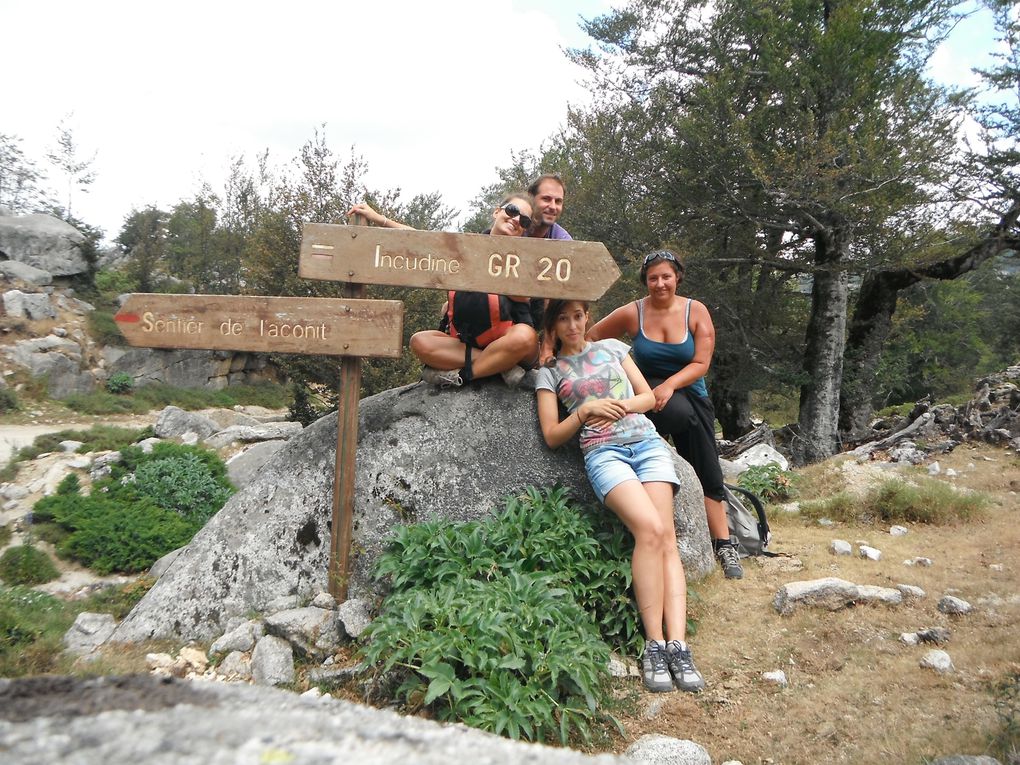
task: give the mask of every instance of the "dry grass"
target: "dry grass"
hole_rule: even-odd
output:
[[[906,537],[890,537],[887,526],[819,526],[792,516],[773,515],[773,550],[792,557],[746,561],[744,580],[726,582],[718,572],[699,585],[699,630],[691,645],[709,686],[702,695],[644,693],[633,680],[620,716],[629,736],[611,748],[619,752],[645,732],[692,739],[706,747],[716,763],[735,758],[743,763],[922,763],[927,758],[954,753],[983,754],[1000,726],[993,707],[995,686],[1020,668],[1020,503],[1009,486],[1020,479],[1020,460],[999,449],[962,447],[939,460],[960,472],[955,484],[994,494],[996,501],[982,520],[943,526],[911,524]],[[901,583],[919,585],[928,593],[925,599],[895,607],[862,606],[835,612],[804,610],[780,618],[770,604],[783,583],[828,576],[888,587]],[[900,644],[898,634],[938,626],[952,630],[948,650],[957,672],[943,677],[918,665],[929,647]],[[832,557],[827,548],[834,537],[869,544],[883,550],[883,560],[875,562],[856,557]],[[951,618],[936,611],[938,598],[953,591],[977,607],[971,616]],[[763,682],[762,672],[784,669],[790,685],[783,690]],[[917,555],[934,559],[932,568],[906,567],[902,562]],[[827,490],[842,488],[829,476]],[[794,558],[802,562],[800,570],[789,570]],[[1002,564],[1004,571],[991,570],[990,564]],[[821,468],[810,469],[820,475],[829,475]]]

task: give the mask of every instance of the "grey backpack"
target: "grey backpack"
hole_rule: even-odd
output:
[[[770,541],[771,534],[762,501],[753,493],[736,485],[724,484],[730,535],[741,557],[764,555],[772,555],[765,551]]]

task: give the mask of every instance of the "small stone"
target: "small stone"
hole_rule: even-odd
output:
[[[939,600],[937,607],[940,612],[950,615],[964,615],[968,614],[973,610],[973,606],[968,602],[960,598],[948,595]]]
[[[908,534],[908,530],[906,527],[895,525],[889,528],[889,533],[891,536],[898,537],[904,536]]]
[[[951,658],[947,652],[939,649],[932,649],[926,653],[920,662],[920,667],[933,669],[940,674],[946,674],[951,673],[955,670]]]
[[[906,584],[897,584],[895,588],[903,594],[904,598],[917,599],[922,599],[926,597],[926,591],[922,588],[917,586]]]
[[[818,520],[818,524],[824,527],[832,527],[836,525],[834,521],[828,518],[821,518]]]
[[[765,682],[774,684],[785,688],[788,684],[787,678],[785,672],[780,670],[763,672],[761,676]]]
[[[323,609],[335,609],[337,605],[335,598],[327,592],[318,592],[308,605]]]
[[[946,477],[953,478],[957,477],[958,474],[956,470],[952,468],[948,468],[945,472]]]
[[[251,663],[244,653],[237,651],[233,651],[227,655],[217,667],[218,674],[229,679],[244,680],[248,680],[252,677]]]
[[[933,565],[932,559],[925,557],[917,557],[905,560],[902,563],[907,566],[930,567]]]
[[[948,643],[950,638],[950,632],[947,628],[935,627],[918,631],[917,636],[920,641],[924,643],[942,645]]]
[[[934,461],[929,465],[927,470],[928,474],[932,476],[937,475],[941,472],[941,468],[938,461]]]
[[[882,552],[875,548],[865,545],[859,546],[859,553],[861,557],[869,560],[876,561],[881,560]]]
[[[206,655],[202,650],[191,647],[183,647],[179,652],[178,658],[184,661],[192,669],[200,673],[205,671],[208,666],[208,659]]]
[[[915,646],[920,643],[920,639],[917,633],[901,633],[899,637],[899,641],[909,646]]]
[[[608,670],[611,677],[620,678],[624,678],[629,676],[629,670],[627,662],[617,654],[611,653],[608,664]]]
[[[299,699],[307,701],[316,701],[322,696],[322,691],[317,687],[313,687],[304,692],[299,695]]]
[[[839,539],[835,539],[830,542],[829,551],[830,553],[837,556],[848,556],[852,554],[852,547],[850,543],[844,540]]]
[[[153,671],[164,670],[168,673],[174,664],[173,657],[165,653],[151,653],[146,655],[145,660],[148,667]]]
[[[60,442],[58,445],[61,450],[66,453],[72,453],[77,452],[79,448],[83,445],[83,442],[72,440],[66,440]]]
[[[1003,572],[1005,569],[1003,564],[989,564],[988,568],[992,571],[999,572]]]

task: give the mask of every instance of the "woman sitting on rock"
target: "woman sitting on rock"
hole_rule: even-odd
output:
[[[426,330],[415,333],[410,340],[410,350],[423,363],[422,377],[425,381],[443,387],[458,387],[472,380],[500,374],[508,385],[517,386],[538,356],[538,338],[532,323],[528,297],[499,295],[464,291],[451,291],[443,310],[443,318],[438,330]],[[489,235],[520,236],[531,226],[532,204],[527,194],[521,192],[508,195],[492,213],[493,223]],[[376,225],[393,228],[412,228],[380,214],[368,205],[363,203],[354,205],[347,216],[360,215]]]
[[[673,495],[678,482],[671,452],[645,414],[655,403],[655,396],[628,354],[629,347],[615,338],[591,343],[585,337],[589,317],[588,304],[580,301],[550,300],[543,320],[546,337],[553,338],[555,358],[537,371],[536,390],[539,421],[547,446],[557,448],[578,434],[589,480],[599,500],[617,515],[633,535],[635,544],[632,560],[633,589],[647,642],[642,657],[642,675],[645,687],[654,692],[672,690],[674,686],[687,691],[699,691],[705,683],[695,665],[685,639],[686,617],[686,583],[683,565],[678,552],[673,517]],[[560,403],[569,411],[566,419],[560,420]]]

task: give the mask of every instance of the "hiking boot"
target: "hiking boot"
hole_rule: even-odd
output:
[[[689,692],[698,692],[706,686],[703,677],[694,664],[689,647],[679,641],[673,640],[666,643],[666,652],[668,667],[677,688]]]
[[[463,381],[459,369],[449,370],[439,370],[426,365],[422,367],[422,379],[426,382],[437,386],[441,388],[452,387],[459,387],[463,385]]]
[[[641,660],[643,681],[646,689],[652,692],[663,692],[673,690],[673,681],[668,668],[666,650],[654,641],[647,641],[645,649]]]
[[[715,556],[719,560],[724,572],[725,578],[730,579],[741,579],[744,573],[736,547],[732,544],[726,544],[718,547],[715,552]]]
[[[501,372],[502,378],[507,386],[511,388],[517,388],[526,375],[526,370],[519,365],[515,365],[508,370]]]

